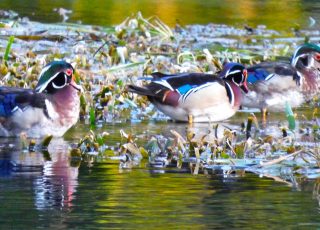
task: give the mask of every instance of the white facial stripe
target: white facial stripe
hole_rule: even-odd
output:
[[[245,77],[242,73],[241,75],[241,79],[240,83],[235,82],[235,80],[236,79],[232,78],[232,82],[236,84],[238,86],[242,85],[244,81]],[[242,71],[238,70],[236,70],[230,73],[231,74],[239,73]]]
[[[297,56],[297,58],[296,56],[299,51],[300,50],[302,46],[299,46],[296,50],[293,55],[293,57],[296,57],[295,59],[291,60],[293,61],[291,62],[292,66],[295,66],[297,61],[301,55],[299,56]]]
[[[222,78],[226,78],[229,74],[230,69],[228,69],[228,70],[224,77]]]
[[[302,54],[298,56],[294,59],[293,59],[291,64],[294,68],[296,65],[298,60],[302,57],[306,56],[306,54]]]
[[[44,67],[41,72],[39,76],[40,76],[41,79],[41,76],[52,66],[49,65],[45,67]]]
[[[228,71],[227,76],[230,75],[237,73],[240,73],[242,71],[240,70],[235,70],[231,72]]]
[[[235,82],[234,79],[235,78],[232,78],[232,82],[238,86],[239,86],[239,83]]]
[[[39,86],[42,86],[38,89],[37,87],[36,89],[37,91],[42,92],[43,92],[49,83],[56,77],[57,77],[58,73],[59,74],[61,73],[59,72],[57,73],[48,80],[45,84]]]
[[[53,81],[52,83],[53,87],[57,89],[60,89],[66,86],[68,84],[61,85],[63,86],[57,86]]]
[[[61,86],[57,86],[53,81],[52,83],[53,87],[57,89],[60,89],[66,86],[67,84],[67,77],[64,73],[65,83]]]
[[[308,65],[309,63],[308,68],[310,66],[314,66],[314,61],[315,61],[313,57],[313,55],[310,55],[308,59]]]

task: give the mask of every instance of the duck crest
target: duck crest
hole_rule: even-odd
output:
[[[229,82],[225,82],[225,86],[228,98],[229,98],[229,102],[232,106],[236,108],[240,107],[241,104],[241,100],[242,96],[241,91],[237,85],[235,83],[228,81]]]

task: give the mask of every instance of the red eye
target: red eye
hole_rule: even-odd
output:
[[[314,59],[317,61],[320,61],[320,53],[318,53],[314,55]]]
[[[69,76],[71,76],[73,72],[72,69],[67,69],[65,73]]]

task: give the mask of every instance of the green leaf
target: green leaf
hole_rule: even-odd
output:
[[[295,122],[295,118],[292,110],[291,107],[288,102],[286,102],[285,107],[285,111],[289,125],[289,129],[292,130],[294,130],[296,126]]]
[[[81,94],[80,97],[80,104],[82,108],[86,108],[85,107],[87,103],[86,102],[86,100],[83,94]]]
[[[89,119],[90,121],[90,125],[92,126],[95,126],[96,121],[95,110],[93,107],[90,109],[89,117],[90,115]]]
[[[41,145],[43,149],[47,149],[53,137],[52,135],[47,135],[49,136],[44,137],[41,143]]]
[[[221,157],[221,158],[225,159],[229,159],[230,157],[227,153],[223,152],[222,151],[220,155]]]
[[[14,41],[14,36],[10,36],[8,42],[5,52],[4,56],[4,60],[7,61],[8,61],[9,57],[9,55],[11,48],[12,44]]]
[[[42,154],[45,161],[51,161],[52,160],[50,155],[48,151],[46,150],[41,152],[43,153]]]
[[[110,72],[114,72],[119,71],[125,69],[131,68],[141,65],[145,64],[145,62],[136,62],[134,63],[124,64],[115,66],[108,69],[107,71]]]
[[[117,84],[120,88],[121,87],[124,85],[123,80],[119,79],[117,82]]]

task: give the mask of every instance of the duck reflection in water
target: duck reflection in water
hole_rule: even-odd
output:
[[[68,144],[62,139],[53,139],[49,147],[49,153],[33,152],[24,152],[20,150],[6,150],[7,152],[0,151],[0,167],[1,176],[27,177],[28,179],[32,179],[32,185],[34,192],[34,201],[36,209],[41,210],[56,208],[61,209],[72,207],[72,202],[75,198],[74,194],[78,185],[78,167],[80,164],[71,166],[68,150]],[[20,143],[15,143],[15,147]]]
[[[72,207],[72,201],[74,198],[74,194],[78,185],[78,167],[71,167],[69,159],[67,152],[60,152],[62,151],[51,154],[51,161],[46,161],[43,166],[43,174],[34,181],[35,195],[35,204],[38,209],[43,209],[55,207],[59,208],[68,207]]]

